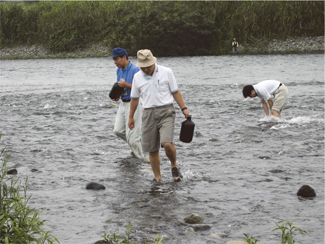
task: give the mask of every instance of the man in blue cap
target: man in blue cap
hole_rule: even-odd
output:
[[[128,55],[126,51],[122,48],[114,48],[112,57],[117,68],[117,79],[118,85],[124,89],[120,97],[113,99],[116,101],[121,100],[118,111],[116,115],[116,119],[114,127],[114,132],[118,137],[127,142],[132,152],[136,158],[144,158],[142,149],[140,131],[141,133],[142,109],[141,104],[137,109],[134,116],[137,123],[136,129],[130,130],[128,124],[131,97],[130,96],[132,85],[133,78],[136,73],[141,69],[135,65],[128,60]],[[146,161],[147,159],[143,159]]]

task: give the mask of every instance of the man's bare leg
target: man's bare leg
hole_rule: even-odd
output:
[[[281,117],[281,114],[278,112],[272,109],[271,112],[273,116],[277,117]]]
[[[157,152],[149,152],[149,156],[150,162],[154,175],[156,181],[161,181],[160,162],[161,163],[159,152],[160,151],[155,151]]]
[[[171,163],[171,168],[177,167],[176,160],[176,147],[171,143],[162,143],[163,147],[164,147],[166,156],[168,157]],[[176,177],[175,176],[174,180],[179,181],[182,176],[180,175]]]
[[[163,148],[165,149],[165,153],[168,158],[170,161],[171,162],[171,166],[172,168],[177,166],[176,161],[176,147],[171,143],[162,143]]]

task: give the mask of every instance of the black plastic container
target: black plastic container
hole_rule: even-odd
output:
[[[113,99],[119,98],[124,90],[124,88],[120,87],[117,82],[115,83],[114,83],[113,87],[112,87],[110,92],[109,95],[110,98]]]
[[[192,141],[193,137],[195,124],[191,119],[191,115],[188,115],[187,120],[183,121],[181,125],[180,139],[182,142],[189,143]]]

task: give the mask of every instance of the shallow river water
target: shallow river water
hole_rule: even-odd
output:
[[[132,158],[128,146],[112,133],[117,107],[108,97],[109,90],[116,79],[116,67],[110,58],[23,60],[0,60],[0,131],[2,135],[0,146],[12,154],[8,164],[17,168],[19,177],[28,177],[28,194],[32,195],[29,205],[38,210],[42,210],[41,218],[46,220],[44,229],[50,231],[63,244],[90,244],[100,240],[103,234],[124,234],[128,222],[137,231],[132,240],[139,243],[143,240],[153,238],[158,234],[165,239],[162,243],[215,243],[222,244],[232,240],[243,240],[245,232],[258,239],[264,244],[277,244],[281,242],[281,230],[274,231],[277,221],[286,220],[309,233],[305,236],[295,233],[295,241],[307,244],[324,244],[324,55],[273,55],[158,58],[158,63],[172,68],[187,106],[196,125],[193,143],[186,144],[179,141],[180,124],[185,119],[177,108],[175,136],[179,164],[184,175],[180,183],[172,182],[169,162],[161,149],[163,182],[159,184],[153,182],[153,175],[149,165]],[[242,87],[247,84],[254,84],[265,79],[278,79],[288,87],[289,95],[280,122],[268,122],[263,120],[264,112],[258,99],[243,99]],[[198,214],[204,218],[203,224],[194,226],[195,234],[185,230],[192,225],[184,223],[184,217],[192,213]],[[310,185],[318,196],[310,200],[299,199],[296,194],[302,185]],[[86,184],[92,181],[103,184],[107,189],[99,191],[86,190]],[[136,62],[135,57],[129,57],[132,62]]]

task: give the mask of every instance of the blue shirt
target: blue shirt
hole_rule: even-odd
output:
[[[129,61],[129,63],[127,67],[123,70],[122,68],[118,68],[117,71],[117,82],[121,80],[123,77],[127,83],[132,84],[133,78],[135,74],[141,69]],[[121,99],[131,99],[130,95],[131,91],[132,90],[128,88],[124,88],[124,92],[121,95]]]

